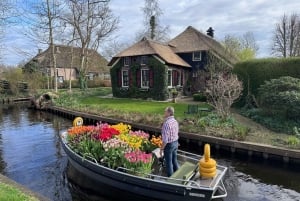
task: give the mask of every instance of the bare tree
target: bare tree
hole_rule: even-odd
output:
[[[241,47],[244,49],[249,49],[253,50],[256,55],[259,50],[259,47],[254,36],[253,32],[249,31],[242,35],[242,37],[240,39],[241,43]]]
[[[54,84],[55,92],[57,92],[57,73],[56,58],[55,51],[53,31],[54,27],[54,22],[55,18],[57,18],[55,11],[54,1],[53,4],[53,8],[51,5],[50,0],[46,0],[46,5],[47,13],[46,17],[48,21],[47,24],[48,24],[49,36],[49,45],[51,49],[51,60],[50,58],[53,67],[54,73]]]
[[[0,3],[0,26],[3,26],[7,21],[11,16],[12,18],[12,12],[13,6],[11,1],[7,0],[1,0]]]
[[[222,42],[223,46],[224,44],[225,49],[228,54],[235,55],[236,55],[238,51],[239,52],[241,48],[241,44],[238,38],[232,35],[225,35],[224,40]]]
[[[228,54],[237,56],[241,62],[242,61],[247,60],[255,58],[256,55],[259,49],[259,48],[258,44],[257,44],[253,33],[248,31],[240,37],[238,37],[231,35],[227,35],[225,36],[223,41],[222,42]]]
[[[160,18],[163,14],[163,12],[159,6],[158,0],[145,0],[144,8],[143,6],[142,9],[144,16],[144,29],[138,32],[136,37],[139,41],[142,37],[146,37],[145,36],[158,41],[165,41],[169,40],[169,34],[168,36],[169,30],[169,26],[165,26],[161,25],[160,20]]]
[[[130,46],[130,44],[125,42],[121,42],[114,40],[112,40],[105,44],[106,45],[102,48],[103,50],[103,56],[108,60],[112,60],[110,59],[118,53]]]
[[[72,89],[72,78],[71,80],[72,75],[71,77],[73,66],[74,68],[74,47],[76,32],[75,28],[73,27],[72,33],[72,37],[68,44],[69,46],[71,43],[71,61],[70,68],[71,68],[69,72],[69,90],[71,93]]]
[[[55,76],[54,77],[54,88],[57,93],[57,73],[56,56],[55,43],[54,45],[55,38],[58,38],[60,34],[60,29],[57,28],[60,26],[59,19],[60,13],[61,11],[62,1],[58,0],[41,0],[43,1],[26,2],[26,6],[22,8],[23,18],[24,22],[28,25],[29,29],[24,28],[24,34],[31,39],[36,42],[40,44],[47,44],[50,49],[50,58],[48,58],[50,63],[50,67],[53,69],[51,75]]]
[[[12,17],[12,11],[13,7],[11,3],[11,1],[5,0],[1,0],[0,3],[0,61],[1,59],[2,41],[2,40],[4,37],[4,32],[5,26],[7,23],[10,17]]]
[[[242,83],[238,79],[236,75],[229,73],[230,74],[217,73],[213,79],[209,80],[207,84],[207,88],[206,93],[207,91],[208,100],[215,109],[219,116],[225,119],[230,113],[230,108],[234,101],[240,97],[243,88]]]
[[[294,13],[289,16],[285,14],[281,17],[280,21],[275,25],[275,29],[273,35],[272,50],[272,54],[275,55],[284,57],[292,57],[299,56],[300,54],[300,19],[298,14]]]
[[[81,50],[81,65],[79,68],[79,74],[80,88],[86,88],[86,74],[89,68],[88,63],[89,54],[94,50],[97,51],[101,41],[113,33],[117,28],[119,20],[112,13],[109,7],[109,1],[105,1],[89,0],[86,1],[74,0],[67,1],[69,6],[69,10],[61,18],[66,22],[67,26],[70,26],[74,28],[76,32],[76,36],[78,40],[79,46]]]

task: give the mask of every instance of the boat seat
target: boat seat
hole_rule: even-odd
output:
[[[169,182],[179,184],[186,184],[187,181],[185,180],[188,180],[193,176],[196,171],[198,167],[198,162],[197,165],[187,161],[182,164],[178,170],[174,172],[168,180]],[[179,180],[174,180],[176,179],[181,179]]]

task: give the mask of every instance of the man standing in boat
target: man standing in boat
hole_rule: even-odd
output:
[[[172,107],[167,107],[164,114],[165,120],[162,126],[162,138],[163,144],[161,148],[161,156],[163,152],[166,163],[167,175],[169,178],[179,167],[177,159],[178,141],[179,135],[178,137],[179,128],[177,120],[174,117],[174,108]]]

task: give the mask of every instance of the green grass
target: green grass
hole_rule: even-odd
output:
[[[91,97],[80,98],[78,101],[79,104],[88,105],[93,105],[95,106],[104,108],[117,110],[121,112],[130,112],[157,115],[163,115],[164,113],[164,109],[168,106],[173,106],[175,110],[175,116],[180,118],[184,118],[185,114],[184,113],[187,109],[187,104],[185,103],[180,103],[158,102],[141,100],[125,99],[115,99],[101,98],[93,96]],[[207,104],[203,103],[198,104],[206,107],[210,107]]]
[[[30,196],[26,195],[19,190],[18,189],[6,184],[2,183],[0,183],[0,200],[13,201],[37,201],[39,200],[35,198]]]

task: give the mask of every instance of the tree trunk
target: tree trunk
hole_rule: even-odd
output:
[[[55,92],[57,92],[57,75],[56,60],[55,51],[55,47],[53,43],[53,31],[52,22],[53,18],[52,14],[50,10],[50,4],[49,0],[47,0],[47,10],[49,26],[49,38],[51,50],[51,58],[53,66],[54,72],[54,84]]]

